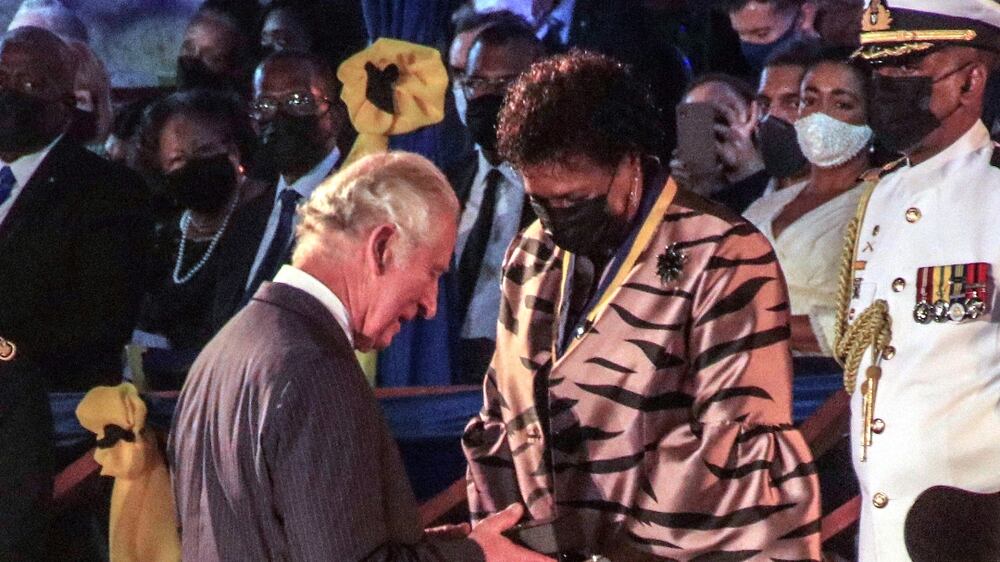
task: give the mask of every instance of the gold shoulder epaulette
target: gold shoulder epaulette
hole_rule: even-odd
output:
[[[859,179],[863,182],[877,182],[880,178],[883,172],[881,168],[873,168],[866,171],[861,175]]]
[[[881,178],[894,171],[906,163],[907,159],[906,157],[902,157],[888,163],[880,168],[874,168],[867,171],[861,176],[861,181],[876,182]]]

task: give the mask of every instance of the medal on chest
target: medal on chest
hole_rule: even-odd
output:
[[[925,267],[918,269],[916,302],[913,312],[914,319],[918,324],[943,323],[960,323],[978,318],[986,312],[990,294],[989,286],[990,264],[975,263]]]

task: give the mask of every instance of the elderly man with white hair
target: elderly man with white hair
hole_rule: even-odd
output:
[[[195,363],[180,396],[169,443],[173,482],[185,560],[515,560],[528,562],[550,560],[514,545],[499,534],[519,520],[523,509],[517,505],[483,522],[466,537],[459,533],[423,533],[418,524],[415,501],[394,442],[353,352],[387,347],[403,321],[435,314],[438,278],[448,267],[456,236],[458,203],[444,175],[422,156],[397,152],[369,156],[341,171],[319,187],[299,211],[298,243],[290,266],[285,266],[210,342]]]

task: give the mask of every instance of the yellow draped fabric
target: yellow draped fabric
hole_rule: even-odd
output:
[[[341,97],[347,107],[352,125],[360,134],[344,164],[345,166],[366,155],[387,150],[389,136],[407,133],[440,122],[444,116],[444,101],[449,79],[440,54],[436,49],[400,40],[381,38],[365,49],[349,58],[340,65],[337,75],[343,86]],[[391,107],[380,107],[371,99],[369,78],[374,73],[388,73],[392,64],[398,77],[391,81]]]
[[[115,478],[111,501],[110,524],[110,562],[175,562],[181,559],[180,543],[168,470],[158,448],[154,435],[145,426],[147,411],[146,406],[133,384],[125,383],[114,387],[97,387],[88,392],[77,408],[76,414],[82,426],[97,435],[99,447],[95,453],[95,460],[102,466],[101,474]],[[109,432],[121,433],[118,428],[128,435],[108,447],[99,441],[107,439]]]

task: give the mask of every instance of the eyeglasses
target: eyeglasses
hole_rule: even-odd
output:
[[[258,120],[268,120],[274,118],[278,111],[283,109],[288,115],[299,117],[313,116],[319,114],[319,107],[321,103],[332,103],[329,99],[324,97],[318,98],[307,92],[295,92],[282,99],[270,97],[260,97],[251,104],[252,116]]]
[[[456,80],[457,84],[462,88],[463,92],[468,99],[484,93],[505,93],[510,85],[519,75],[510,75],[495,78],[475,77],[463,77]]]

